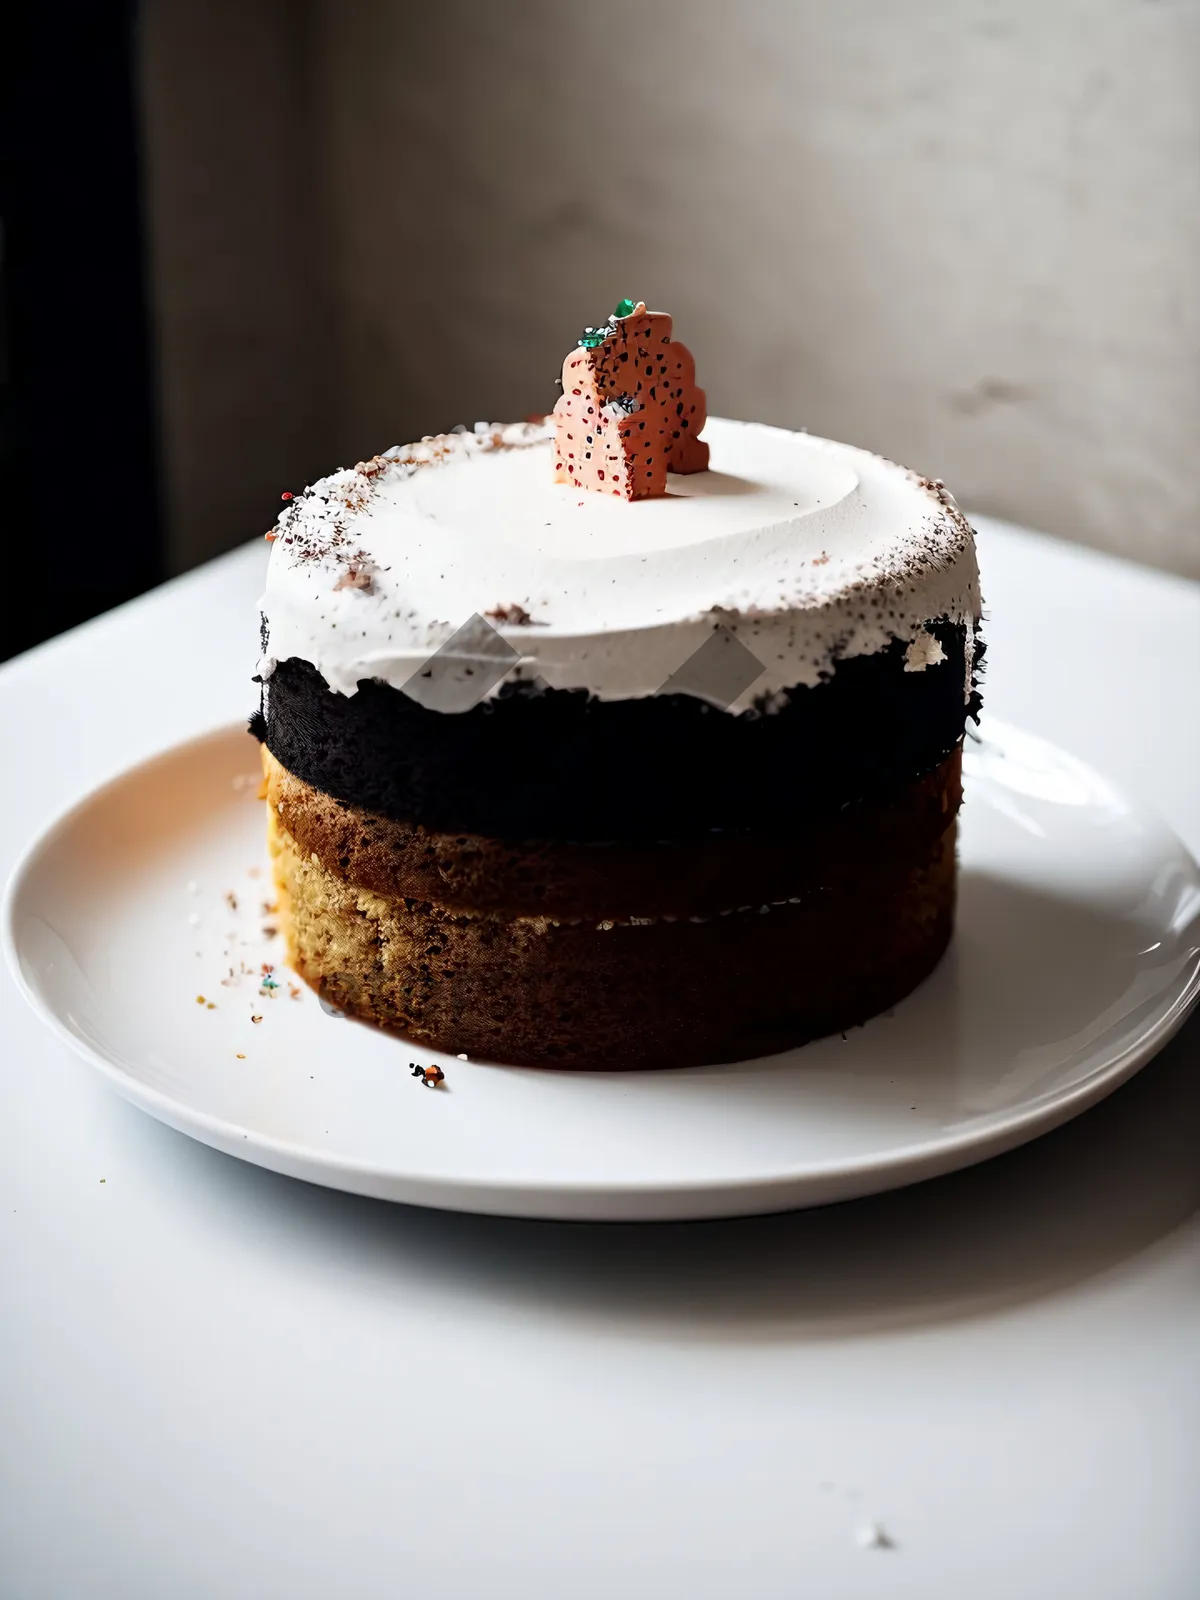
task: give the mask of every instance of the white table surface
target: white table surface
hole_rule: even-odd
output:
[[[126,1105],[36,1022],[3,974],[0,1040],[0,1600],[285,1600],[403,1595],[571,1600],[785,1600],[904,1595],[919,1600],[1194,1600],[1200,1574],[1200,1016],[1132,1084],[1072,1125],[1014,1154],[933,1184],[822,1211],[727,1223],[644,1227],[547,1225],[394,1208],[281,1179],[192,1143]],[[1158,808],[1200,853],[1200,587],[979,518],[989,628],[988,707],[1061,743]],[[60,808],[134,760],[251,709],[256,599],[266,550],[245,548],[0,668],[0,872]],[[877,1518],[896,1548],[861,1549],[855,1529]]]

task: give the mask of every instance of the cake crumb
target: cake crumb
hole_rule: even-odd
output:
[[[514,602],[506,605],[500,604],[484,613],[485,616],[501,623],[514,626],[537,626],[529,611],[519,603]]]
[[[203,1006],[206,1004],[206,997],[202,994],[197,994],[196,999],[196,1004]]]
[[[896,1549],[895,1542],[880,1521],[869,1521],[860,1524],[855,1533],[855,1540],[859,1547],[865,1549]]]
[[[238,1052],[236,1054],[236,1059],[241,1060],[245,1060],[246,1056],[244,1053]]]
[[[259,1024],[263,1019],[261,1014],[251,1014],[251,1022],[254,1024]]]
[[[232,890],[228,890],[223,897],[225,902],[229,909],[235,913],[238,909],[238,902],[236,894]]]
[[[409,1062],[412,1076],[422,1082],[425,1087],[436,1088],[445,1081],[445,1076],[441,1069],[435,1065],[423,1068],[417,1063]]]
[[[368,593],[372,592],[373,582],[371,575],[361,567],[352,566],[348,567],[346,572],[342,575],[334,586],[335,592],[346,589],[353,589]]]

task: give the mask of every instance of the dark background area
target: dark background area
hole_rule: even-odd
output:
[[[135,7],[103,0],[97,4],[12,7],[0,27],[3,296],[0,333],[0,461],[9,592],[0,630],[0,653],[9,656],[146,589],[164,576],[164,539],[160,520],[134,65]]]
[[[542,0],[433,7],[407,0],[74,0],[51,9],[16,0],[0,19],[0,506],[8,567],[0,655],[10,655],[267,530],[283,492],[379,449],[457,423],[522,416],[551,404],[563,353],[583,326],[631,291],[670,311],[696,357],[711,411],[847,439],[947,481],[963,505],[1190,576],[1200,576],[1196,439],[1200,434],[1200,96],[1200,0],[909,0],[752,0],[608,0],[602,9]]]

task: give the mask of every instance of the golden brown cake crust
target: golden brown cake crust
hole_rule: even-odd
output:
[[[366,844],[343,866],[302,845],[285,822],[302,810],[300,793],[268,757],[270,838],[290,961],[305,980],[346,1011],[447,1052],[521,1064],[608,1070],[689,1065],[768,1054],[862,1021],[903,997],[934,968],[950,937],[954,901],[957,770],[943,776],[940,794],[953,797],[939,829],[911,827],[905,853],[855,852],[860,833],[846,830],[838,860],[809,861],[806,884],[793,880],[793,892],[701,914],[546,915],[464,905],[462,882],[485,884],[484,868],[458,882],[459,904],[433,896],[379,891],[349,879],[378,873],[398,856]],[[440,860],[446,844],[420,834],[420,859]],[[572,892],[592,898],[596,884],[574,879]],[[513,865],[505,895],[520,881]]]

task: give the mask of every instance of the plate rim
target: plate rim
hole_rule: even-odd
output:
[[[629,1201],[644,1198],[652,1207],[645,1221],[700,1220],[805,1208],[900,1188],[981,1163],[1063,1125],[1107,1097],[1141,1070],[1174,1037],[1200,1001],[1200,949],[1193,952],[1167,1007],[1120,1051],[1069,1088],[1046,1092],[1008,1112],[989,1116],[981,1129],[967,1129],[847,1160],[837,1159],[735,1178],[593,1181],[480,1178],[392,1171],[373,1159],[346,1156],[246,1128],[142,1082],[114,1058],[74,1031],[27,978],[18,943],[16,916],[21,889],[38,862],[85,811],[120,786],[182,752],[250,735],[241,721],[227,721],[168,745],[117,771],[70,802],[23,848],[10,870],[0,904],[0,943],[17,988],[38,1018],[79,1057],[97,1069],[122,1098],[182,1134],[262,1168],[346,1192],[458,1212],[576,1221],[634,1220],[626,1211]],[[1152,806],[1126,795],[1100,772],[1051,740],[989,715],[982,740],[1000,745],[1008,733],[1046,748],[1093,775],[1156,824],[1200,877],[1200,868],[1182,840]],[[671,1200],[705,1202],[671,1210]],[[343,1181],[353,1177],[375,1180],[368,1186]]]

